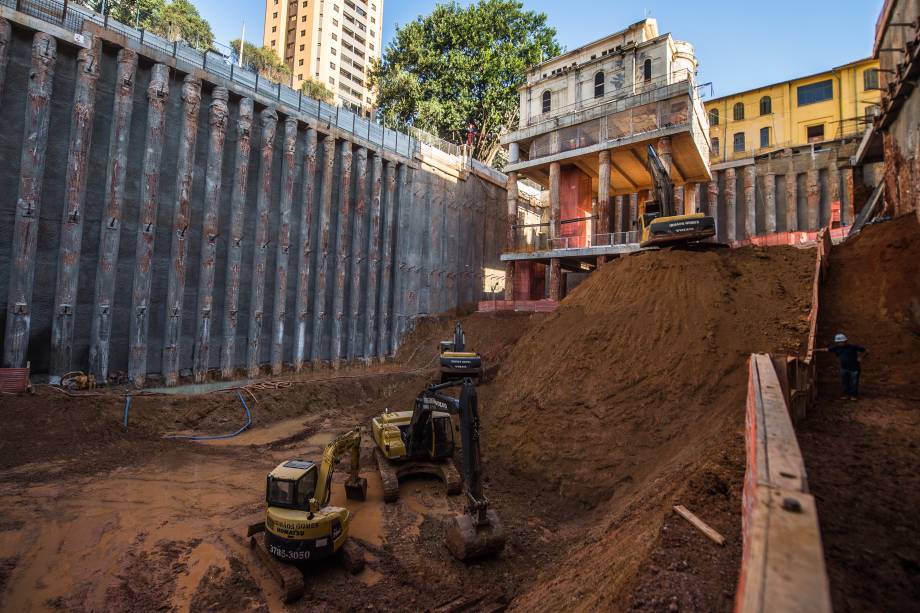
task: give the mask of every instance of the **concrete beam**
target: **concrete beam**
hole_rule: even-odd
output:
[[[123,49],[118,52],[112,119],[106,168],[104,212],[100,224],[99,255],[95,278],[94,300],[89,353],[89,370],[101,383],[108,380],[110,343],[116,284],[116,275],[122,227],[127,169],[127,160],[134,104],[134,94],[137,64],[137,54],[131,50]]]
[[[506,251],[511,252],[515,251],[516,247],[516,231],[514,226],[517,222],[518,177],[516,172],[513,171],[508,174],[508,179],[506,189],[507,196],[506,207],[507,231],[505,245]],[[514,266],[513,262],[507,262],[505,270],[505,283],[504,296],[505,300],[513,300],[514,292]]]
[[[806,178],[807,208],[807,218],[808,226],[805,230],[813,231],[820,227],[820,195],[821,193],[819,181],[819,170],[816,168],[811,168],[807,171]]]
[[[855,220],[854,197],[854,172],[852,167],[845,167],[843,170],[845,201],[843,218],[847,225],[852,225]]]
[[[598,216],[596,234],[606,234],[610,232],[610,192],[611,168],[610,151],[606,150],[599,153],[598,164],[599,162],[599,182],[597,202],[597,214]]]
[[[549,291],[549,299],[557,301],[560,299],[561,291],[561,275],[560,258],[553,258],[550,260]]]
[[[5,83],[6,71],[9,59],[9,54],[12,35],[10,22],[6,19],[0,18],[0,98],[2,98]]]
[[[550,238],[558,238],[561,234],[561,223],[560,178],[561,168],[559,162],[553,162],[550,167]]]
[[[213,305],[216,265],[218,254],[219,218],[221,196],[224,149],[229,118],[228,100],[229,94],[225,88],[215,86],[211,93],[211,103],[209,107],[207,164],[205,178],[204,212],[201,231],[199,264],[200,274],[198,283],[196,332],[193,356],[193,374],[195,383],[203,383],[206,379],[210,361],[211,333],[214,314]]]
[[[343,141],[339,151],[338,199],[337,205],[335,280],[333,290],[333,316],[331,336],[332,366],[338,368],[346,357],[347,345],[346,332],[346,283],[349,267],[351,238],[349,230],[351,218],[351,188],[353,156],[351,143]]]
[[[310,348],[312,340],[312,326],[309,322],[311,304],[309,292],[312,274],[313,232],[314,234],[313,212],[317,179],[316,173],[317,133],[315,129],[308,127],[305,142],[305,152],[302,173],[302,189],[298,206],[300,235],[297,253],[297,281],[295,307],[296,313],[294,351],[293,361],[295,371],[300,372],[303,368],[305,361],[310,360]]]
[[[366,314],[363,355],[366,360],[377,357],[377,350],[380,333],[378,326],[378,305],[381,300],[380,292],[381,280],[381,219],[384,194],[384,166],[382,158],[378,155],[374,155],[371,162],[371,190],[370,209],[367,250],[367,280],[365,296]],[[385,310],[385,305],[380,305],[380,311]]]
[[[237,144],[235,155],[231,201],[231,214],[227,247],[227,260],[221,354],[221,377],[226,380],[233,378],[236,365],[236,337],[238,321],[240,284],[244,231],[245,206],[248,178],[254,105],[252,99],[244,98],[240,100],[236,130]]]
[[[719,185],[714,174],[713,179],[714,180],[707,183],[707,196],[706,213],[713,218],[715,223],[716,237],[719,235],[720,223],[718,212]]]
[[[142,169],[140,203],[135,256],[134,260],[135,268],[133,281],[129,349],[129,361],[128,376],[136,387],[143,387],[147,371],[147,345],[150,311],[150,297],[159,195],[159,182],[166,124],[166,108],[169,96],[169,67],[163,64],[156,64],[152,67],[150,81],[147,88],[148,104],[147,122]]]
[[[787,171],[785,175],[786,203],[786,231],[794,231],[798,230],[798,215],[797,174],[795,170],[793,159],[790,157],[788,162]]]
[[[38,227],[39,222],[54,71],[57,58],[56,40],[49,35],[39,32],[32,39],[31,70],[28,88],[23,146],[20,167],[19,195],[17,202],[17,214],[14,224],[4,345],[3,366],[16,368],[25,367],[31,327],[32,300]]]
[[[328,326],[329,318],[327,307],[328,278],[331,261],[331,230],[333,177],[336,149],[335,138],[327,135],[323,141],[323,162],[320,186],[320,197],[317,221],[318,237],[316,275],[316,285],[313,297],[313,324],[312,343],[310,355],[314,366],[318,366],[322,360],[328,356]]]
[[[76,314],[79,268],[82,252],[82,241],[85,197],[96,100],[96,86],[98,81],[101,41],[96,41],[90,49],[81,49],[77,56],[77,71],[70,128],[63,217],[61,223],[61,236],[58,255],[57,280],[53,312],[51,350],[51,381],[58,384],[61,376],[71,370],[74,332],[74,319]]]
[[[350,362],[364,355],[364,341],[363,330],[366,326],[367,316],[362,317],[361,308],[362,299],[361,284],[366,275],[368,237],[365,221],[368,198],[368,150],[362,147],[357,150],[355,158],[355,180],[353,236],[351,242],[351,256],[350,290],[348,294],[348,302],[346,311],[349,315],[347,333],[347,345],[346,360]]]
[[[772,173],[768,173],[764,175],[764,195],[765,217],[765,229],[766,233],[775,233],[777,229],[776,189],[776,176]]]
[[[298,123],[295,117],[289,116],[285,118],[282,157],[281,190],[279,205],[279,224],[277,238],[272,326],[272,340],[270,356],[271,373],[278,376],[283,370],[284,345],[288,278],[291,240],[292,214],[295,181],[297,177],[296,144],[298,129]]]
[[[392,296],[396,271],[395,235],[400,204],[397,197],[398,174],[402,176],[401,189],[405,190],[406,165],[401,165],[397,174],[396,163],[386,161],[384,173],[385,193],[381,208],[383,227],[381,250],[381,269],[379,311],[380,320],[376,354],[382,362],[392,351],[391,340],[397,338],[395,334],[396,317],[394,317],[394,304],[399,301]]]
[[[745,209],[745,238],[749,238],[756,235],[756,202],[755,195],[756,181],[755,166],[746,166],[743,170],[744,203]]]
[[[638,188],[638,184],[618,165],[613,161],[611,160],[610,164],[612,169],[616,171],[629,185],[631,189],[635,190]]]
[[[166,322],[163,342],[162,371],[166,386],[177,385],[186,272],[188,253],[188,231],[191,218],[191,192],[194,179],[195,159],[201,92],[201,81],[188,74],[184,80],[182,90],[182,118],[180,127],[177,172],[176,201],[173,218],[171,250],[166,302]]]
[[[738,234],[736,229],[737,219],[737,213],[736,190],[737,188],[735,170],[734,168],[729,168],[724,171],[725,193],[726,226],[727,238],[730,241],[738,240]]]
[[[254,237],[252,276],[252,287],[250,298],[247,356],[247,377],[256,378],[260,373],[261,345],[263,321],[264,298],[268,251],[272,238],[269,234],[269,223],[272,200],[272,168],[278,116],[273,108],[267,107],[260,114],[261,139],[260,144],[260,159],[257,188],[256,219]]]

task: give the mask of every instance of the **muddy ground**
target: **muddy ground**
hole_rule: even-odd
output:
[[[490,381],[480,388],[487,494],[503,521],[509,541],[500,556],[465,566],[451,557],[442,540],[447,518],[462,511],[462,497],[446,497],[438,480],[404,482],[398,503],[384,504],[366,439],[362,472],[370,484],[366,502],[345,501],[339,473],[332,499],[355,512],[350,534],[365,551],[366,569],[354,576],[335,564],[307,567],[307,595],[293,606],[280,603],[280,590],[247,547],[244,528],[261,517],[265,474],[280,461],[294,457],[317,458],[330,438],[386,408],[409,408],[416,393],[436,375],[437,341],[450,337],[452,320],[422,321],[391,364],[284,377],[289,387],[241,392],[252,409],[254,427],[236,438],[211,442],[164,440],[164,433],[229,433],[241,425],[243,412],[236,392],[135,396],[127,431],[122,426],[124,399],[116,390],[77,398],[40,386],[35,396],[0,397],[4,428],[0,443],[0,602],[2,610],[148,611],[263,610],[267,611],[432,610],[463,597],[483,597],[477,609],[551,610],[730,611],[740,556],[740,492],[743,475],[743,375],[749,351],[795,350],[803,340],[814,251],[748,249],[723,253],[663,252],[617,260],[581,284],[553,315],[477,314],[463,318],[469,345],[486,356]],[[720,549],[671,511],[674,504],[685,504],[727,538]]]

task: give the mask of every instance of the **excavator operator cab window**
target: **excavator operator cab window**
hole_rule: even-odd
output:
[[[317,472],[316,466],[311,463],[304,474],[296,480],[274,478],[270,474],[267,479],[267,501],[270,506],[309,510],[309,501],[313,496],[316,488]]]
[[[643,223],[645,227],[648,227],[654,219],[658,218],[661,214],[661,208],[657,201],[648,201],[646,204],[645,212],[643,216]]]
[[[453,454],[454,443],[453,438],[453,429],[451,420],[449,416],[445,416],[432,419],[433,442],[432,456],[436,458],[440,458],[449,456]]]

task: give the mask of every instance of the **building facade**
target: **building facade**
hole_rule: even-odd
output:
[[[516,130],[504,136],[501,142],[508,147],[509,202],[507,212],[511,228],[505,256],[507,276],[532,275],[532,268],[549,265],[549,297],[556,299],[564,293],[566,272],[581,273],[638,242],[634,223],[642,213],[652,181],[647,168],[648,145],[655,147],[678,187],[679,206],[683,206],[685,190],[692,198],[700,184],[710,181],[707,117],[695,83],[697,64],[692,45],[660,33],[655,19],[645,19],[609,36],[532,67],[520,89],[520,122]],[[517,180],[527,178],[545,190],[549,216],[534,244],[533,230],[518,223]],[[509,282],[505,288],[520,286]]]
[[[263,44],[273,49],[291,70],[293,77],[292,86],[297,90],[305,80],[312,79],[325,84],[334,93],[335,103],[367,116],[372,113],[375,97],[369,84],[368,73],[374,59],[379,59],[381,54],[383,0],[266,0]]]
[[[840,140],[862,134],[879,109],[880,93],[879,62],[873,58],[866,58],[820,73],[753,89],[710,100],[705,103],[709,121],[713,164],[754,157],[779,149]]]
[[[884,203],[883,214],[895,216],[914,213],[920,217],[920,96],[917,85],[920,75],[920,3],[914,1],[886,0],[877,20],[873,53],[879,64],[882,93],[879,112],[854,157],[856,164],[880,163],[883,167]]]
[[[700,195],[697,207],[715,217],[718,241],[727,242],[743,241],[753,237],[781,233],[798,233],[788,239],[807,240],[808,235],[826,226],[838,227],[851,225],[879,181],[880,165],[858,165],[852,159],[862,138],[879,110],[880,94],[880,74],[878,61],[868,58],[815,74],[706,101],[709,123],[712,181]]]

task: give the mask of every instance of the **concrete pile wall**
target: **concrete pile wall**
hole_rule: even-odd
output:
[[[91,371],[100,379],[117,374],[142,384],[161,377],[170,385],[183,376],[235,378],[314,363],[337,363],[390,356],[418,315],[443,313],[489,297],[487,276],[500,269],[499,252],[504,235],[504,181],[487,172],[470,171],[460,158],[425,160],[424,148],[411,160],[379,148],[354,135],[242,90],[205,71],[179,68],[172,59],[89,36],[85,48],[51,28],[56,36],[0,20],[0,160],[0,295],[8,302],[0,317],[3,366],[31,365],[33,371],[59,376],[71,370]]]
[[[831,224],[833,203],[839,203],[841,225],[851,225],[869,190],[864,185],[864,181],[874,182],[874,173],[869,171],[864,178],[864,169],[855,169],[844,162],[855,148],[855,143],[832,144],[814,152],[809,148],[791,150],[736,166],[723,165],[712,168],[713,181],[697,190],[697,210],[715,216],[719,241],[733,241],[776,232],[806,231],[813,232]]]

